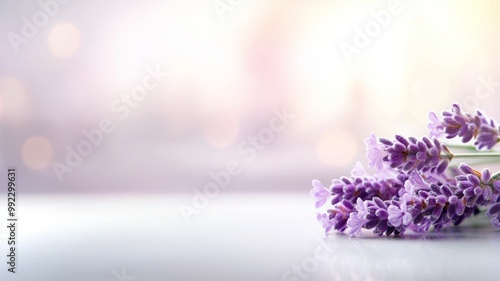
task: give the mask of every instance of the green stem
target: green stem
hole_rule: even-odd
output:
[[[451,155],[452,158],[469,158],[486,157],[499,157],[500,159],[500,153],[490,153],[485,152],[481,153],[459,153]]]
[[[446,147],[454,149],[463,149],[468,150],[477,151],[476,147],[472,145],[462,144],[444,144]]]
[[[481,153],[458,153],[454,154],[450,153],[442,154],[441,156],[450,160],[450,161],[455,158],[491,158],[499,158],[500,160],[500,153],[490,153],[485,152]]]
[[[500,163],[497,159],[490,157],[486,157],[488,158],[471,159],[471,160],[467,162],[467,164],[472,165],[482,165],[496,163],[496,164]]]

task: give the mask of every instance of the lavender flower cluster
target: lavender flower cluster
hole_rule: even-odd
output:
[[[335,178],[330,187],[326,188],[317,180],[313,180],[311,194],[316,199],[316,208],[323,211],[316,215],[327,233],[334,231],[346,232],[351,236],[360,236],[363,229],[370,229],[378,235],[400,235],[409,229],[416,232],[428,232],[431,228],[438,230],[447,226],[460,224],[464,219],[481,212],[481,208],[487,207],[486,213],[495,227],[500,227],[500,172],[494,175],[487,168],[481,172],[462,162],[453,176],[448,175],[448,165],[455,155],[437,139],[442,135],[449,139],[460,138],[463,143],[473,141],[477,150],[491,149],[500,141],[499,130],[494,121],[478,111],[474,114],[464,113],[458,104],[453,104],[451,111],[443,111],[441,120],[433,111],[429,115],[430,138],[424,137],[420,139],[412,137],[406,138],[397,134],[394,139],[376,138],[373,133],[365,141],[369,167],[377,170],[372,176],[358,163],[353,170],[350,177]]]

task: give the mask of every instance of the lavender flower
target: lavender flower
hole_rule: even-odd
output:
[[[344,177],[333,180],[332,184],[329,188],[329,194],[324,194],[325,189],[318,180],[313,180],[313,186],[311,193],[316,200],[316,204],[317,208],[322,206],[326,202],[327,198],[331,198],[331,205],[326,214],[319,214],[318,218],[321,222],[327,233],[333,229],[340,231],[344,231],[348,227],[347,222],[353,212],[357,213],[360,218],[368,213],[368,205],[364,205],[363,201],[375,198],[390,199],[398,194],[399,190],[404,188],[404,183],[408,177],[406,174],[396,174],[395,177],[381,180],[376,179],[372,177]],[[350,232],[354,233],[358,233],[352,222]]]
[[[366,150],[366,157],[369,161],[368,165],[369,165],[370,168],[376,168],[377,171],[381,171],[384,167],[383,162],[384,157],[385,157],[389,154],[380,147],[374,134],[372,133],[369,138],[365,138]]]
[[[437,230],[452,224],[458,225],[466,218],[479,212],[479,206],[490,206],[486,214],[490,218],[493,225],[500,227],[500,197],[500,180],[486,168],[482,173],[465,164],[460,164],[459,169],[462,174],[458,175],[455,180],[451,179],[446,183],[437,183],[431,182],[416,170],[409,175],[400,172],[395,178],[379,180],[373,178],[345,177],[338,180],[334,180],[330,188],[332,203],[326,214],[317,215],[327,233],[334,229],[341,232],[346,231],[350,236],[359,237],[362,229],[373,229],[374,234],[383,235],[400,235],[409,229],[418,232],[427,232],[432,225]],[[324,189],[316,180],[313,190]]]
[[[442,135],[443,131],[444,131],[444,127],[442,123],[434,112],[429,112],[428,117],[430,121],[431,122],[427,124],[427,126],[431,138],[437,138]]]
[[[325,233],[327,233],[331,231],[335,224],[335,221],[331,220],[329,216],[326,214],[317,214],[317,220],[321,223],[323,228],[325,229]]]
[[[324,187],[323,186],[320,181],[314,179],[312,183],[313,187],[313,188],[310,193],[315,199],[316,201],[316,205],[315,203],[316,208],[318,208],[324,205],[329,196],[331,195],[329,191]]]
[[[488,168],[480,172],[473,169],[468,165],[461,163],[458,168],[465,174],[456,177],[457,181],[457,185],[465,199],[465,205],[469,207],[476,206],[474,205],[485,206],[491,204],[496,203],[500,195],[500,181],[492,178],[491,172]]]
[[[360,217],[362,217],[369,213],[369,205],[364,201],[360,198],[358,196],[356,203],[357,204],[355,207],[357,211],[357,215]]]
[[[350,215],[354,210],[354,205],[347,200],[343,200],[332,206],[332,209],[328,209],[327,214],[318,214],[318,218],[322,224],[324,228],[326,233],[330,232],[332,228],[341,232],[345,231],[347,227],[347,221]]]
[[[347,230],[350,236],[354,236],[357,237],[361,236],[361,230],[364,225],[369,221],[366,219],[357,212],[351,212],[349,218],[347,221]]]
[[[431,138],[436,138],[444,133],[447,139],[451,139],[456,137],[460,137],[462,142],[466,143],[475,138],[474,144],[478,150],[484,148],[490,149],[499,142],[499,129],[495,124],[494,120],[488,121],[486,117],[478,110],[475,115],[462,112],[461,108],[459,104],[453,104],[451,111],[444,111],[442,114],[444,119],[440,120],[433,111],[429,114],[430,123],[428,123],[427,128],[429,129]]]
[[[500,227],[500,203],[495,203],[487,210],[486,214],[490,219],[491,217],[491,223],[496,227]]]
[[[475,134],[475,130],[480,127],[480,123],[478,118],[476,118],[468,113],[464,113],[462,112],[459,104],[453,104],[451,112],[446,111],[442,112],[444,117],[442,126],[443,126],[447,138],[453,138],[457,136],[462,137],[462,142],[466,143],[472,139]]]
[[[409,173],[416,170],[424,172],[429,172],[442,174],[448,165],[448,159],[441,155],[442,147],[441,143],[437,140],[431,141],[425,137],[419,140],[413,137],[408,138],[398,135],[392,141],[381,137],[378,142],[374,140],[375,136],[373,134],[365,141],[367,144],[367,157],[371,167],[376,167],[379,171],[387,167],[405,171]]]
[[[399,190],[407,193],[405,194],[409,194],[412,195],[417,194],[418,190],[428,190],[429,188],[428,183],[426,183],[420,174],[416,172],[412,172],[408,179],[404,184],[404,190]],[[404,194],[400,194],[401,198]]]
[[[359,197],[364,200],[376,197],[384,199],[389,199],[398,194],[399,189],[403,188],[403,183],[408,176],[404,174],[399,174],[398,177],[380,180],[372,178],[350,177],[352,178],[343,177],[339,180],[333,180],[332,184],[330,188],[333,196],[332,199],[332,205],[343,200],[347,200],[354,204]]]
[[[478,111],[477,114],[478,117],[481,121],[479,129],[476,140],[474,144],[478,149],[482,149],[484,147],[490,149],[499,142],[499,130],[496,126],[494,121],[492,118],[489,123],[486,118],[482,113]]]
[[[399,205],[401,206],[394,205],[390,205],[387,210],[388,212],[388,220],[394,227],[398,227],[402,225],[407,226],[408,226],[411,221],[412,217],[410,213],[409,213],[407,209],[407,205],[405,201],[404,201]]]
[[[352,236],[359,236],[361,232],[359,228],[373,229],[374,233],[380,235],[384,234],[389,235],[393,233],[399,235],[403,233],[408,229],[419,232],[427,232],[431,225],[437,230],[450,224],[459,224],[467,217],[478,212],[477,206],[468,207],[464,205],[464,196],[457,186],[445,184],[440,185],[419,181],[419,189],[413,188],[406,189],[401,196],[394,196],[392,199],[384,201],[377,197],[363,201],[358,198],[356,208],[357,212],[351,213],[347,221],[348,230],[348,234]],[[500,211],[493,209],[490,215],[495,218],[500,217]],[[405,182],[405,186],[410,186],[411,177]]]
[[[379,235],[400,235],[409,230],[417,232],[427,232],[432,227],[437,231],[444,227],[461,224],[466,218],[480,213],[482,207],[487,207],[486,215],[495,227],[500,227],[500,172],[494,175],[487,168],[480,172],[463,163],[447,170],[450,161],[459,157],[470,157],[472,154],[453,154],[435,138],[444,134],[447,138],[460,137],[463,143],[473,140],[477,149],[490,149],[499,142],[499,131],[493,119],[487,119],[479,110],[473,115],[462,112],[459,104],[453,104],[451,111],[444,111],[442,121],[432,111],[429,115],[430,122],[427,126],[430,131],[431,139],[425,137],[421,139],[397,135],[391,140],[383,138],[377,139],[373,133],[365,141],[369,167],[378,171],[371,176],[359,162],[351,172],[351,176],[334,179],[330,187],[326,188],[319,181],[313,180],[311,193],[318,209],[326,205],[326,210],[317,217],[327,233],[336,230],[357,238],[362,235],[362,229],[368,229]],[[494,152],[487,156],[495,156]]]
[[[480,172],[462,163],[458,169],[463,173],[457,176],[455,180],[450,180],[446,183],[438,183],[430,182],[416,171],[409,175],[401,173],[395,178],[383,180],[377,180],[372,178],[346,177],[334,181],[330,189],[332,193],[332,208],[325,214],[318,216],[327,233],[333,229],[343,232],[347,231],[348,235],[356,237],[361,236],[361,229],[372,229],[375,234],[400,235],[409,229],[418,232],[427,232],[432,225],[436,231],[451,224],[458,225],[466,218],[479,212],[479,206],[491,205],[486,215],[491,218],[492,224],[500,227],[500,203],[496,203],[500,197],[500,181],[494,177],[488,169]],[[319,183],[315,182],[314,189],[323,188]]]

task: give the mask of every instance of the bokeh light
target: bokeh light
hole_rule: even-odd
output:
[[[40,136],[33,136],[25,141],[22,147],[22,158],[24,163],[29,167],[37,170],[45,168],[51,161],[53,157],[53,147],[47,138]]]
[[[238,122],[234,117],[230,116],[225,116],[221,115],[210,118],[205,122],[204,129],[204,134],[206,142],[216,148],[225,148],[231,145],[237,136],[239,131],[239,127]]]
[[[50,49],[55,56],[63,58],[69,57],[73,55],[77,52],[80,47],[81,43],[81,37],[80,32],[77,27],[71,24],[64,23],[63,24],[59,24],[52,28],[49,35],[48,41]]]
[[[15,77],[11,76],[5,76],[0,78],[0,96],[3,102],[4,103],[9,105],[8,107],[18,108],[25,100],[25,89],[23,85],[20,80]]]
[[[17,78],[13,76],[5,76],[0,78],[0,114],[4,116],[8,119],[14,120],[19,118],[24,115],[25,109],[26,93],[25,88],[22,82]]]
[[[358,148],[356,144],[356,139],[345,131],[339,129],[327,130],[329,131],[324,132],[320,138],[316,148],[317,156],[326,166],[338,168],[344,168],[352,162],[358,151]]]

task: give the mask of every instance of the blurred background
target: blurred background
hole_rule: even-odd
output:
[[[1,1],[0,6],[0,97],[1,161],[3,167],[17,167],[24,192],[40,193],[123,192],[191,192],[214,180],[209,174],[226,170],[228,163],[237,163],[240,169],[224,192],[273,191],[308,191],[313,177],[326,182],[348,173],[357,160],[364,162],[364,138],[373,132],[378,136],[391,137],[396,133],[417,136],[426,135],[427,112],[447,110],[455,100],[471,111],[478,107],[499,121],[500,39],[498,32],[500,2],[491,0],[471,1],[349,1],[221,0],[71,1],[41,0],[37,1]]]
[[[467,112],[481,107],[490,117],[500,120],[500,33],[500,1],[414,0],[202,0],[106,0],[21,0],[0,2],[0,163],[2,176],[8,168],[17,168],[17,275],[0,268],[0,280],[188,280],[474,280],[498,280],[494,255],[500,250],[499,232],[486,221],[427,235],[380,239],[350,239],[339,234],[325,238],[309,193],[312,178],[326,185],[333,179],[348,174],[358,160],[366,165],[364,140],[371,132],[390,139],[395,134],[426,136],[427,113],[448,110],[453,102],[459,102]],[[5,258],[10,251],[8,227],[0,226],[0,253]],[[0,221],[6,224],[7,192],[0,192]],[[1,190],[6,190],[6,177],[1,177]],[[329,256],[316,260],[318,251]]]

